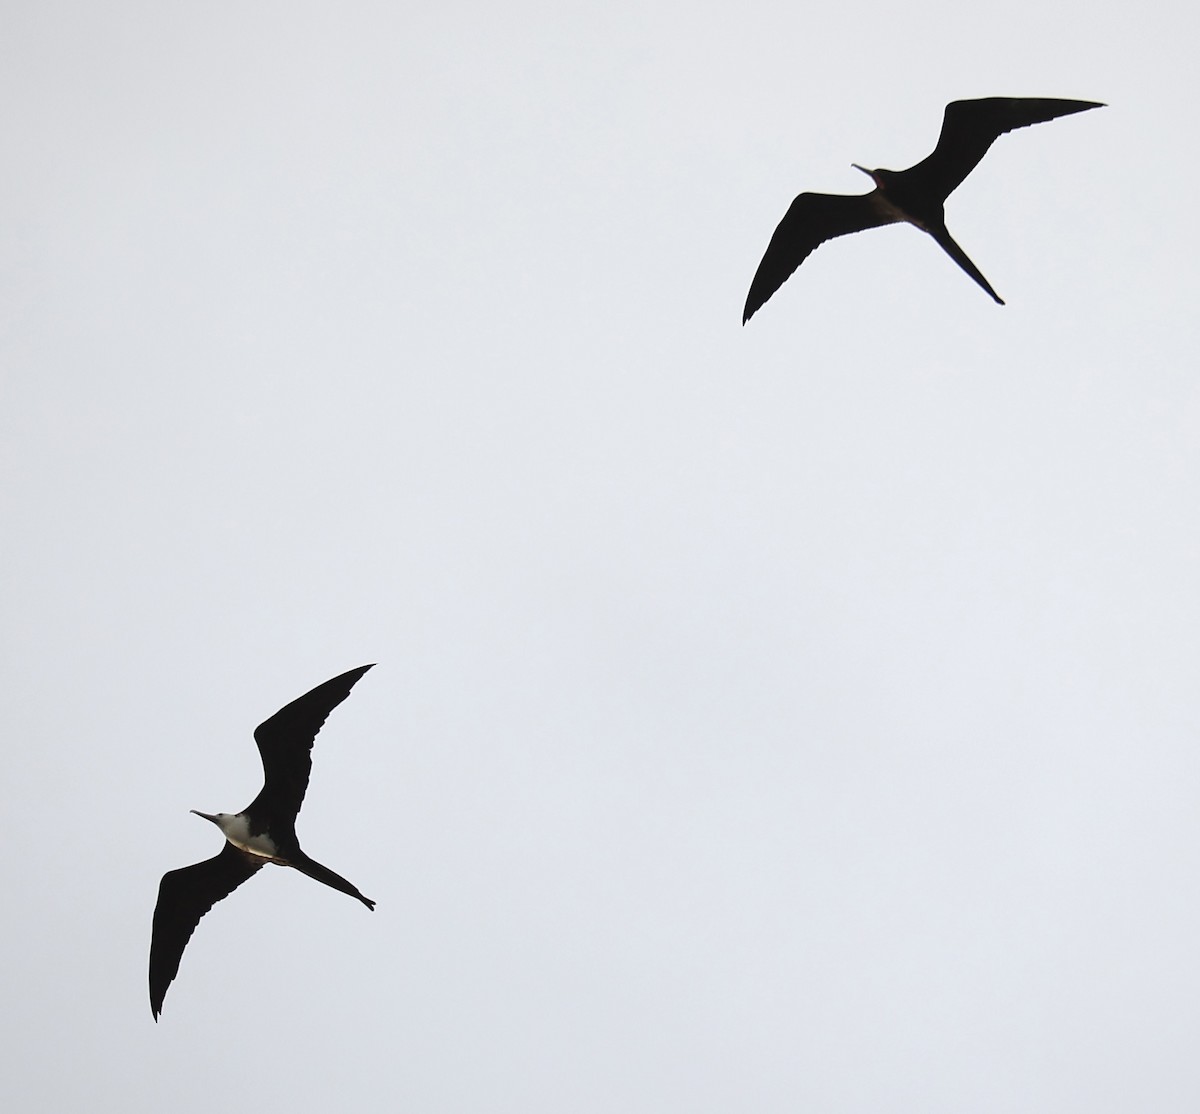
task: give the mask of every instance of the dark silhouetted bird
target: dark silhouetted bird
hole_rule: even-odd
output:
[[[952,102],[946,108],[937,147],[926,159],[904,171],[870,170],[852,163],[873,179],[876,189],[864,195],[801,194],[797,196],[775,231],[752,282],[744,309],[743,324],[760,308],[817,246],[836,237],[904,220],[930,234],[949,256],[999,304],[1005,304],[946,230],[943,203],[975,167],[998,136],[1018,128],[1102,106],[1099,102],[1038,98],[989,98]]]
[[[203,914],[268,863],[291,867],[358,900],[373,910],[375,902],[363,896],[354,885],[303,853],[295,832],[295,821],[305,794],[311,770],[311,748],[316,735],[332,710],[348,696],[353,686],[372,666],[368,664],[335,677],[288,704],[256,729],[255,737],[264,769],[264,788],[243,812],[235,814],[194,812],[220,827],[227,841],[219,854],[210,859],[163,875],[154,915],[149,964],[149,988],[152,1012],[157,1021],[167,991],[178,970],[183,952]]]

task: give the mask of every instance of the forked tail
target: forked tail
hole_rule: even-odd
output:
[[[943,224],[940,229],[927,229],[935,240],[960,267],[971,277],[999,304],[1005,304],[1003,300],[999,297],[982,274],[965,253],[953,239]]]
[[[288,864],[313,879],[355,898],[372,910],[377,902],[367,898],[351,883],[333,871],[312,859],[302,852],[289,857]]]

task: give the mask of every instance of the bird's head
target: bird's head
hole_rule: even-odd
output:
[[[229,815],[224,813],[212,814],[208,814],[195,810],[189,810],[194,814],[212,822],[224,830],[224,821],[230,819]]]
[[[852,168],[858,169],[869,176],[878,188],[884,188],[886,179],[894,172],[881,169],[869,169],[857,164],[851,164]]]

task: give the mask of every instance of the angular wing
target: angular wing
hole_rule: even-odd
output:
[[[995,140],[1006,132],[1059,117],[1103,106],[1100,102],[1045,98],[996,98],[954,101],[946,106],[939,142],[930,156],[903,173],[915,189],[925,191],[942,203],[977,165]]]
[[[214,904],[227,896],[265,864],[265,859],[258,860],[226,842],[222,852],[210,859],[163,875],[154,914],[149,964],[149,989],[152,1012],[156,1021],[161,1012],[166,992],[177,973],[183,952],[198,923]]]
[[[836,237],[894,222],[900,219],[876,206],[873,201],[874,193],[859,195],[836,195],[804,193],[796,197],[776,229],[751,284],[744,310],[743,324],[763,305],[814,249],[824,242]]]
[[[293,822],[304,798],[311,770],[311,749],[314,739],[332,710],[346,698],[355,684],[373,665],[366,665],[349,671],[322,684],[287,705],[257,728],[254,734],[264,768],[265,787],[247,811],[265,811],[268,799],[273,811],[289,822]]]

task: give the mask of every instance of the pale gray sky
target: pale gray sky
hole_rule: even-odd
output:
[[[0,716],[4,1109],[211,1112],[215,1104],[298,1112],[351,1109],[450,1114],[1194,1112],[1199,1106],[1200,940],[1200,435],[1194,46],[1200,22],[1192,5],[1004,4],[542,4],[48,3],[10,3],[0,21],[0,360],[6,698]],[[156,1027],[145,990],[150,921],[160,874],[217,852],[219,833],[187,812],[242,809],[261,786],[252,728],[319,681],[378,661],[321,733],[299,833],[307,849],[379,902],[376,913],[291,871],[266,870],[202,920]],[[1084,97],[1111,106],[1005,136],[948,204],[948,227],[1009,305],[999,308],[920,232],[897,225],[821,247],[743,330],[745,292],[775,224],[800,190],[864,191],[850,161],[902,169],[930,152],[947,100],[991,95]]]

